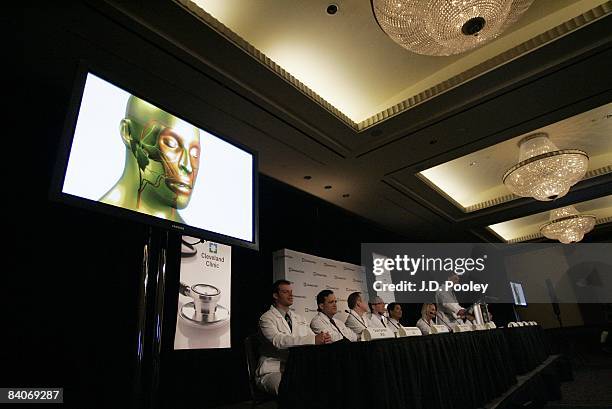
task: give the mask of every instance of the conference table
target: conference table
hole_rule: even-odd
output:
[[[444,334],[375,340],[366,342],[340,343],[318,346],[309,345],[291,348],[279,389],[279,407],[284,408],[302,408],[306,409],[327,408],[359,408],[470,409],[479,407],[501,395],[517,382],[516,377],[532,370],[546,360],[549,354],[541,326],[530,326]]]

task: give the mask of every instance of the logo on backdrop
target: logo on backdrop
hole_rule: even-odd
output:
[[[276,260],[284,258],[293,259],[293,256],[289,255],[281,255],[274,257],[274,260]]]
[[[320,273],[316,272],[313,272],[313,276],[323,277],[327,277],[327,275],[325,274]]]
[[[289,272],[304,273],[304,271],[302,270],[295,269],[291,267],[290,266],[288,270]]]
[[[347,271],[354,271],[352,272],[356,271],[355,269],[348,267],[345,266],[344,269],[345,271],[349,270]]]
[[[337,275],[332,276],[335,278],[333,279],[342,280],[346,280],[346,277],[339,276]]]
[[[337,268],[337,266],[333,264],[325,263],[324,261],[323,265],[327,267]]]
[[[318,285],[305,282],[303,284],[304,287],[313,287],[318,288]]]
[[[339,290],[339,287],[335,287],[327,285],[326,284],[326,289],[335,290]]]
[[[304,258],[302,258],[302,262],[313,263],[311,264],[316,264],[316,261],[311,260]]]
[[[210,242],[209,243],[209,252],[212,253],[216,254],[217,252],[218,247],[216,243]]]

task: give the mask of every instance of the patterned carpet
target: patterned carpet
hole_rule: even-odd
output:
[[[612,354],[594,350],[576,352],[572,358],[574,373],[574,381],[568,382],[562,384],[562,400],[548,403],[544,409],[608,409],[612,408]]]

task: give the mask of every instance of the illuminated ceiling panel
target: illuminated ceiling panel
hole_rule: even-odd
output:
[[[539,233],[539,227],[549,221],[549,211],[544,212],[512,220],[488,226],[497,236],[507,242],[518,242],[540,238],[543,236]],[[574,204],[574,207],[581,213],[594,215],[596,218],[596,223],[600,224],[612,222],[612,195]]]
[[[524,137],[535,132],[546,132],[553,143],[560,149],[574,148],[584,150],[589,156],[589,167],[585,178],[593,177],[612,172],[612,104],[605,105],[511,139],[420,172],[418,176],[465,212],[470,212],[516,199],[504,185],[502,179],[505,172],[518,162],[519,154],[518,142]]]

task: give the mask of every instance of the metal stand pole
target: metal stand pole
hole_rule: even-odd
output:
[[[164,301],[166,282],[166,265],[169,233],[167,231],[149,227],[147,241],[143,249],[143,259],[138,292],[137,351],[134,379],[134,400],[131,406],[136,409],[154,409],[159,407],[158,396],[161,356],[161,347]]]

